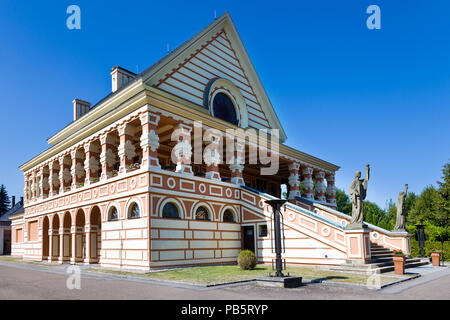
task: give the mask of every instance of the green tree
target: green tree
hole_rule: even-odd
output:
[[[346,214],[349,215],[351,214],[351,204],[349,196],[345,193],[342,189],[336,188],[336,200],[337,210]]]
[[[6,189],[4,185],[2,184],[0,187],[0,216],[2,215],[9,210],[10,206],[10,200]]]
[[[437,241],[441,243],[442,258],[444,259],[445,252],[444,251],[444,242],[449,241],[450,239],[450,231],[448,228],[431,225],[427,225],[425,229],[426,233],[431,241]]]
[[[415,200],[410,211],[408,216],[407,214],[407,223],[415,225],[418,224],[424,224],[441,225],[442,222],[439,213],[438,203],[439,201],[440,195],[437,189],[432,186],[427,186],[422,192]]]
[[[389,224],[387,219],[387,215],[386,211],[382,209],[376,204],[372,202],[368,201],[363,201],[363,207],[365,218],[364,220],[368,223],[378,226],[382,228],[387,229],[389,228]]]
[[[442,170],[443,174],[442,181],[438,181],[439,190],[438,190],[440,197],[437,204],[438,210],[438,215],[437,219],[439,224],[438,225],[442,227],[449,228],[450,198],[450,161],[444,165]]]

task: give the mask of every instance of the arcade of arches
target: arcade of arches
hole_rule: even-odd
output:
[[[77,263],[75,262],[94,263],[98,263],[101,246],[101,216],[99,206],[95,206],[88,212],[80,208],[73,214],[67,211],[61,214],[48,215],[43,218],[42,231],[42,259],[50,261]]]

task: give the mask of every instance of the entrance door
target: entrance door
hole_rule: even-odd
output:
[[[244,226],[242,232],[243,230],[243,249],[246,250],[250,250],[254,252],[255,252],[254,231],[254,226]]]

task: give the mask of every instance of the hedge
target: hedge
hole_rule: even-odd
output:
[[[441,242],[435,241],[426,240],[425,243],[425,252],[426,250],[425,256],[430,258],[432,249],[437,249],[435,250],[441,251],[442,250],[442,246]],[[420,256],[419,251],[418,241],[411,237],[410,241],[411,245],[411,256],[414,257],[418,257]],[[442,260],[446,260],[444,261],[450,260],[450,241],[446,241],[445,243],[444,241],[444,252],[442,255]]]

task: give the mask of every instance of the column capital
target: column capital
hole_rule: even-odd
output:
[[[302,174],[305,175],[312,175],[314,171],[314,169],[313,168],[308,166],[303,166],[305,167],[301,167]]]
[[[300,163],[296,162],[293,162],[288,165],[289,171],[293,171],[294,170],[298,171],[300,168]]]
[[[149,124],[158,125],[158,124],[160,120],[160,116],[156,114],[149,111],[145,111],[139,115],[139,119],[140,119],[142,125],[149,123]]]

